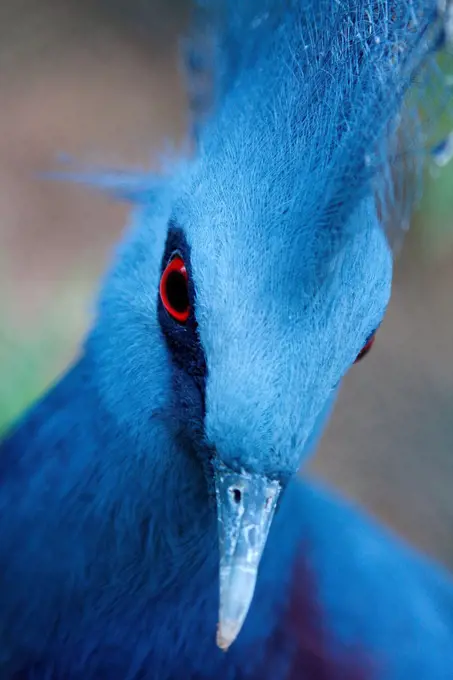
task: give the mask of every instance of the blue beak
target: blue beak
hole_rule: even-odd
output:
[[[255,588],[260,560],[263,552],[281,488],[280,482],[258,475],[233,471],[217,460],[215,464],[215,477],[220,555],[220,599],[217,644],[225,652],[237,637],[243,625],[251,604]]]

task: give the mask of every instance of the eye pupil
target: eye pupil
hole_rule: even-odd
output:
[[[180,313],[185,312],[189,306],[189,300],[186,280],[183,274],[178,271],[173,271],[168,274],[166,281],[166,292],[168,301],[173,309]]]
[[[160,286],[160,295],[163,306],[169,315],[180,323],[185,323],[189,317],[190,311],[190,304],[187,280],[187,274],[185,265],[182,259],[176,255],[167,265],[162,275]]]

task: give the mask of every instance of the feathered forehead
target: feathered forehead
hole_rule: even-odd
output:
[[[384,202],[399,203],[400,212],[410,208],[412,195],[398,196],[401,177],[407,175],[407,164],[396,163],[397,158],[409,159],[412,171],[421,165],[426,129],[419,120],[419,106],[436,71],[436,52],[447,42],[452,7],[434,0],[376,0],[372,1],[330,0],[223,0],[198,2],[194,35],[188,59],[194,119],[201,155],[209,164],[222,158],[226,167],[237,164],[237,172],[247,173],[264,187],[278,187],[278,209],[296,208],[322,226],[340,230],[361,199],[372,191]],[[410,101],[404,96],[411,87]],[[404,126],[398,125],[404,115]]]
[[[138,204],[151,204],[164,193],[168,199],[186,188],[186,195],[194,196],[193,180],[221,199],[247,201],[266,212],[268,226],[273,216],[290,213],[311,224],[313,234],[327,234],[335,248],[356,225],[349,219],[365,196],[374,202],[385,224],[388,212],[393,224],[406,225],[420,189],[425,156],[434,142],[431,137],[443,105],[453,102],[446,79],[437,63],[439,52],[453,44],[453,0],[196,0],[193,25],[185,44],[185,61],[193,130],[197,141],[196,159],[170,165],[168,177],[159,178],[143,173],[81,172],[58,173],[54,176],[91,184]]]

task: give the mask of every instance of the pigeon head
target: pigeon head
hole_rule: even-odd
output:
[[[214,45],[209,62],[214,64],[212,110],[197,127],[197,149],[194,159],[175,164],[168,179],[99,177],[97,183],[129,196],[138,204],[132,230],[123,243],[101,299],[98,326],[93,335],[110,407],[137,437],[146,431],[150,412],[171,413],[179,445],[190,450],[217,508],[220,553],[220,603],[218,644],[226,650],[240,631],[253,595],[260,560],[278,500],[308,454],[313,434],[319,429],[343,375],[369,350],[389,302],[393,257],[384,225],[389,213],[402,225],[410,202],[398,194],[406,168],[395,162],[402,143],[411,151],[421,142],[413,98],[406,104],[405,92],[443,39],[446,27],[435,2],[332,3],[319,1],[279,3],[269,0],[249,4],[225,3],[218,34],[202,23],[201,55],[194,52],[188,60],[192,76],[203,73],[203,48]],[[175,465],[162,450],[170,475]],[[410,125],[399,125],[410,112]]]

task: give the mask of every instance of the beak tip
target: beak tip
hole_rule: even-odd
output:
[[[233,642],[236,638],[239,631],[239,627],[236,622],[232,621],[230,622],[222,622],[222,624],[219,624],[217,631],[216,644],[223,652],[227,652]]]

